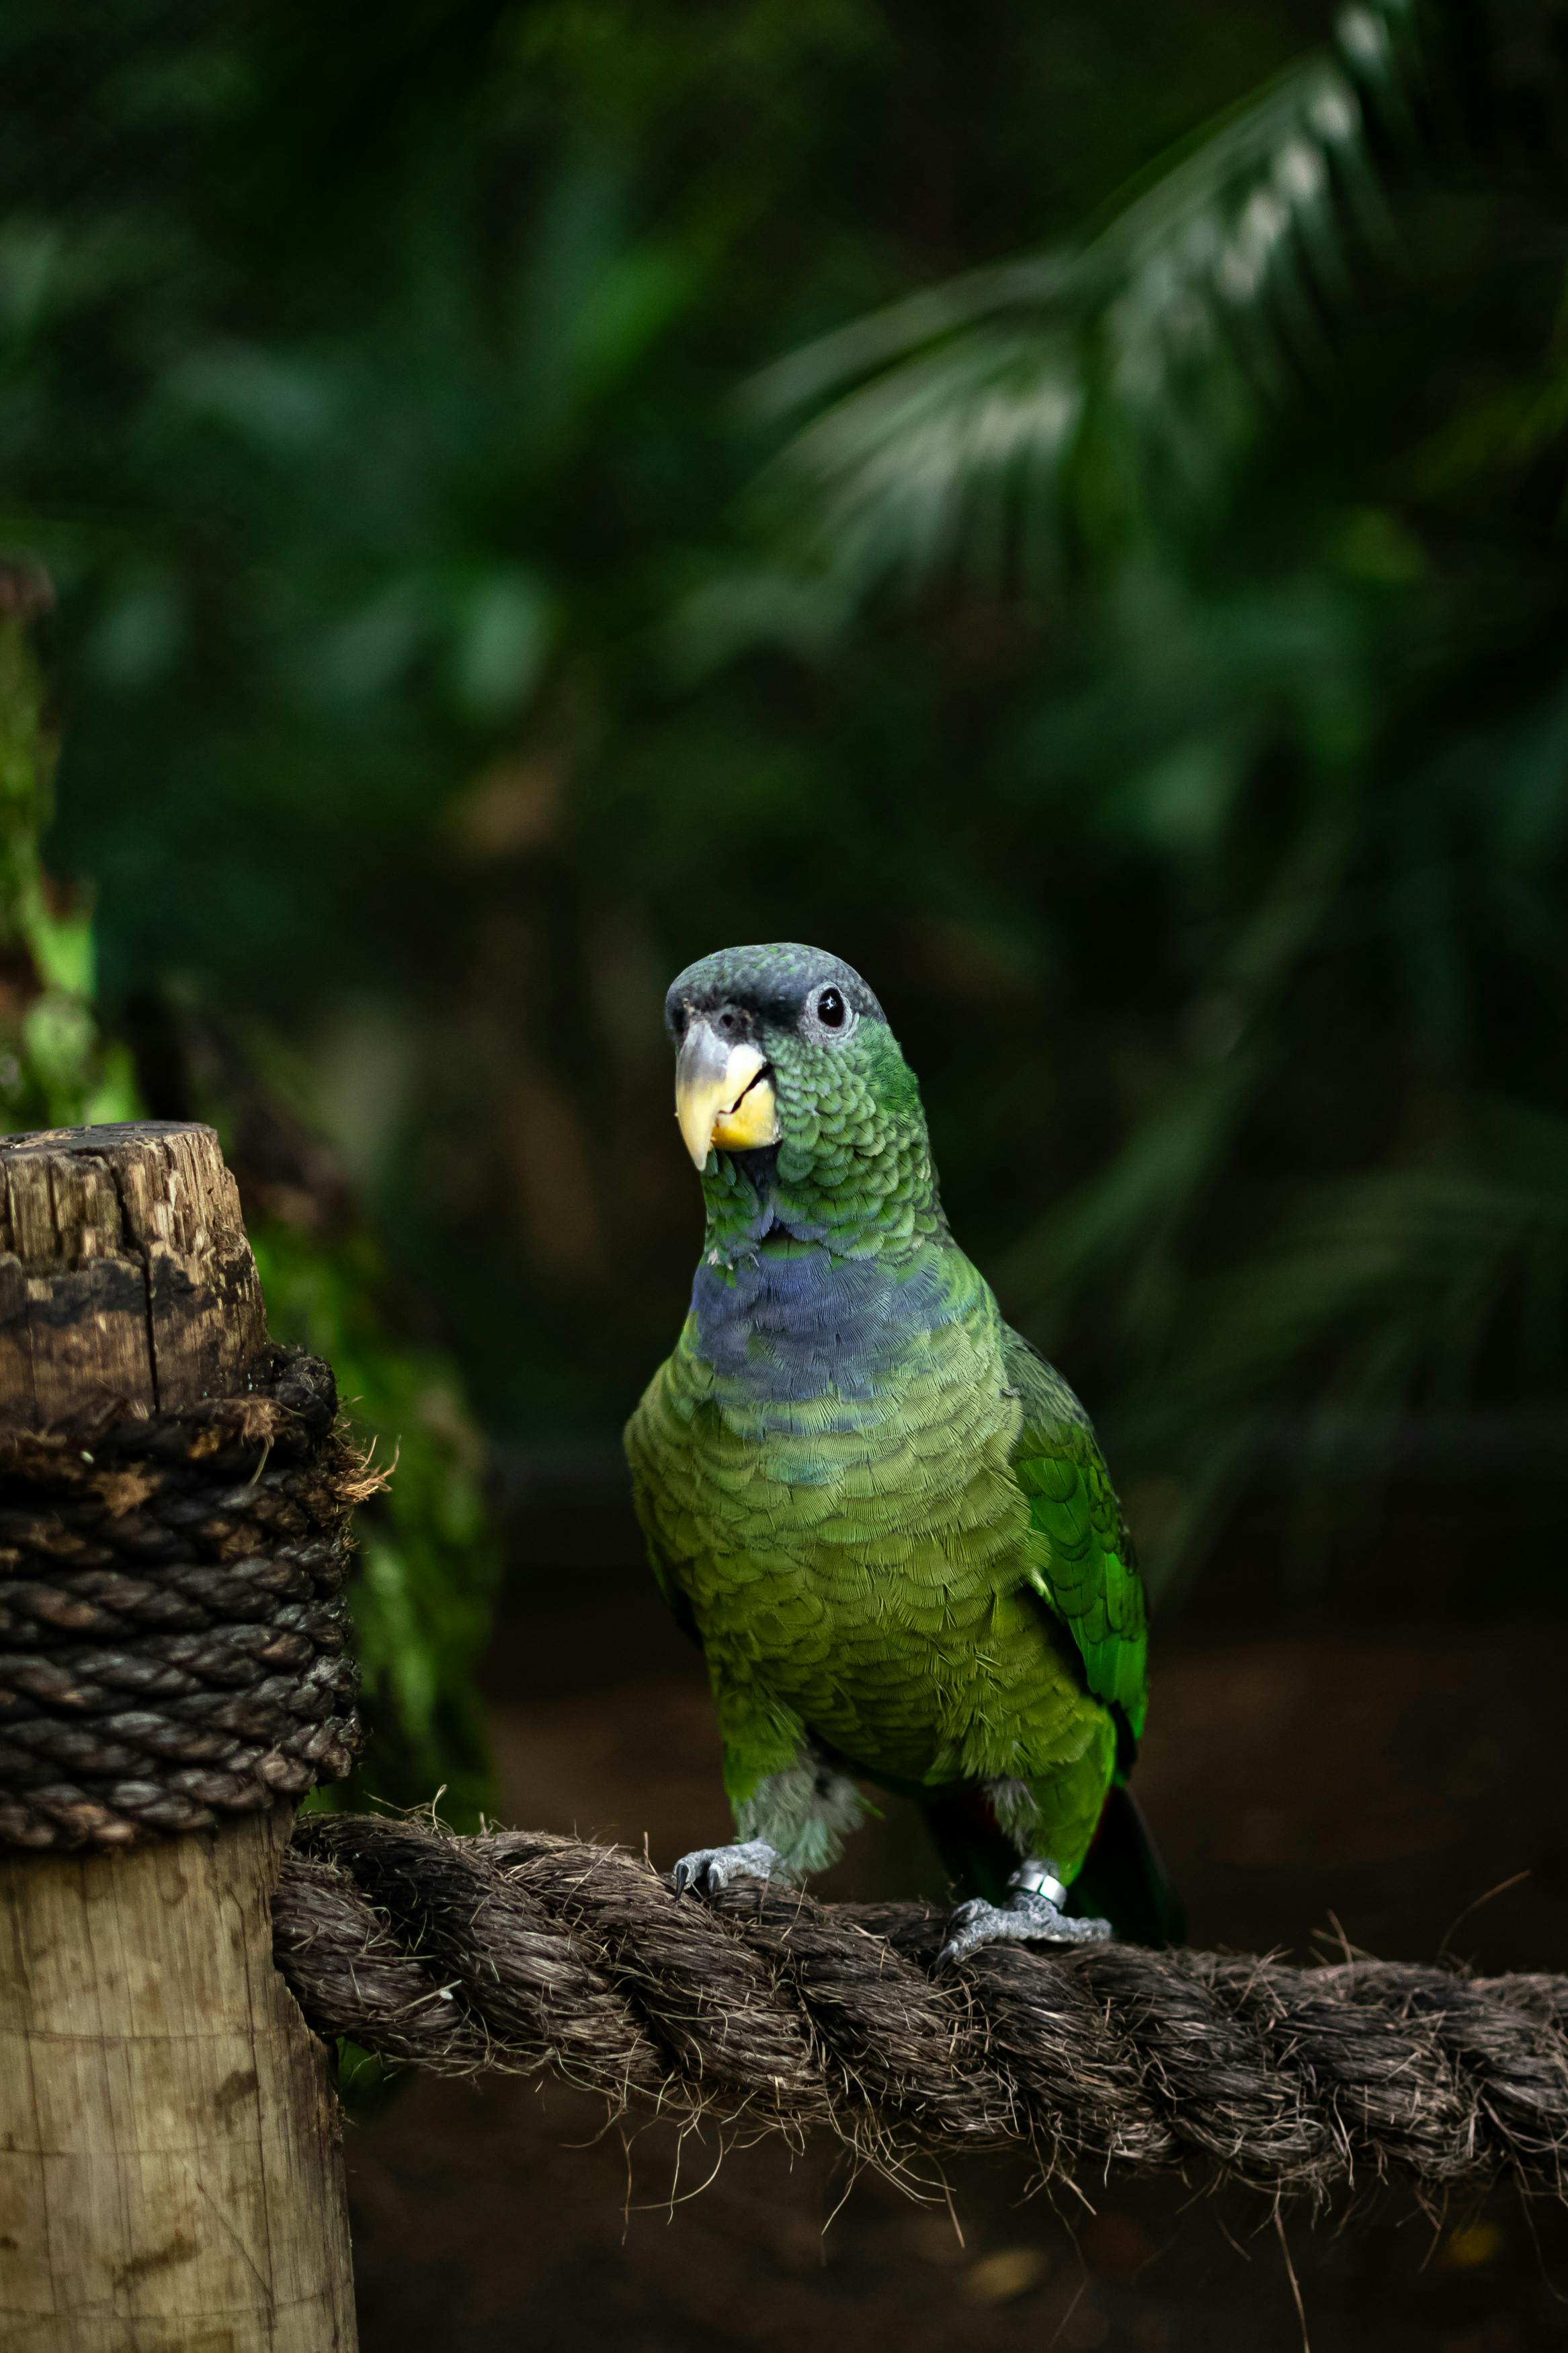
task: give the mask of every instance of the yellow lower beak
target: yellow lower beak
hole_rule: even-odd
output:
[[[707,1022],[692,1020],[679,1055],[676,1077],[676,1114],[686,1146],[698,1170],[704,1168],[710,1147],[732,1151],[757,1148],[778,1141],[776,1096],[764,1055],[750,1044],[727,1045]]]

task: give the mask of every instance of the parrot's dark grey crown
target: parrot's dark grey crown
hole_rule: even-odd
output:
[[[789,1029],[799,1025],[823,988],[837,989],[853,1016],[886,1023],[886,1017],[874,993],[853,967],[825,951],[793,942],[734,947],[719,951],[689,965],[673,981],[666,997],[666,1027],[678,1044],[690,1017],[729,1009],[764,1027]]]

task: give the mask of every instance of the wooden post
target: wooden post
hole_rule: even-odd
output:
[[[352,2353],[356,2342],[342,2169],[324,2055],[271,1962],[269,1899],[294,1810],[285,1805],[169,1841],[85,1856],[0,1851],[0,2344],[7,2353]],[[33,1428],[114,1397],[168,1411],[229,1389],[266,1335],[264,1305],[233,1182],[210,1127],[148,1122],[0,1140],[0,1419]]]

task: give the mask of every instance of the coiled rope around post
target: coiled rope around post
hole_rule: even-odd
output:
[[[416,1822],[319,1815],[301,1821],[275,1902],[277,1960],[312,2024],[393,2060],[458,2075],[489,2068],[556,2072],[618,2105],[641,2096],[674,2113],[791,2132],[826,2126],[868,2159],[895,2168],[914,2153],[1026,2147],[1047,2171],[1173,2168],[1320,2200],[1392,2174],[1432,2194],[1507,2175],[1527,2189],[1563,2196],[1568,2173],[1568,1979],[1533,1975],[1474,1981],[1441,1969],[1367,1960],[1306,1969],[1261,1959],[1099,1945],[985,1948],[952,1973],[934,1974],[945,1915],[929,1905],[843,1906],[755,1885],[732,1888],[714,1907],[674,1894],[647,1861],[625,1851],[526,1831],[459,1839]]]
[[[300,1351],[268,1345],[252,1360],[242,1388],[169,1413],[132,1413],[114,1404],[42,1431],[0,1431],[0,1842],[31,1849],[117,1847],[208,1825],[223,1814],[259,1810],[347,1772],[359,1745],[346,1604],[352,1508],[380,1483],[339,1431],[335,1383],[329,1366]]]

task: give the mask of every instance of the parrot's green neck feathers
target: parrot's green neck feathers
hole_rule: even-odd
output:
[[[764,1151],[710,1154],[702,1178],[705,1216],[704,1257],[720,1265],[787,1240],[824,1246],[833,1257],[902,1262],[946,1232],[917,1083],[885,1022],[863,1023],[853,1055],[825,1047],[796,1046],[790,1056],[789,1082],[779,1089],[780,1142]]]

